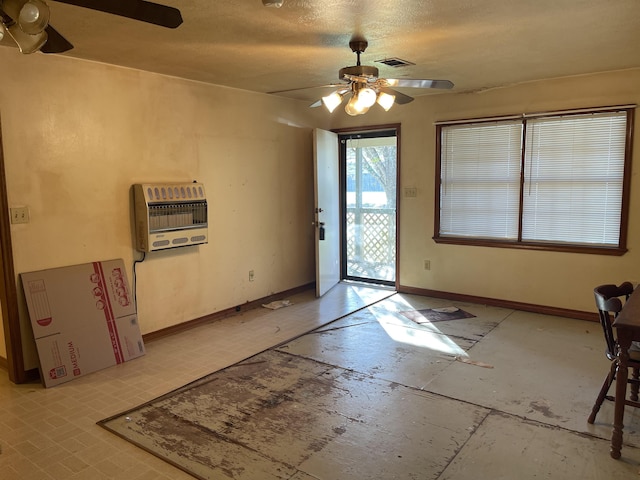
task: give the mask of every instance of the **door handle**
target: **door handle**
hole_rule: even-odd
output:
[[[324,229],[325,222],[318,222],[316,223],[315,221],[311,223],[313,226],[317,226],[319,230],[319,240],[325,240],[325,227]]]

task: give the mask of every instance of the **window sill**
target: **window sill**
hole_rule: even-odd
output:
[[[450,237],[443,237],[433,236],[435,243],[486,247],[503,248],[508,248],[532,250],[547,251],[570,253],[592,254],[599,255],[620,256],[624,255],[628,250],[623,247],[613,247],[578,245],[570,245],[550,243],[515,242],[472,238]]]

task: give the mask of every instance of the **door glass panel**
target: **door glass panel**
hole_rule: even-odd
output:
[[[394,283],[396,271],[396,199],[397,177],[397,137],[355,138],[346,140],[345,170],[346,187],[345,230],[345,242],[346,278]]]

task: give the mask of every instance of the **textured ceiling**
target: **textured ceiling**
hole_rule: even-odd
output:
[[[355,64],[356,60],[348,45],[352,36],[363,36],[370,43],[362,58],[362,64],[378,66],[381,77],[448,79],[456,84],[452,92],[476,91],[540,79],[640,67],[640,0],[285,0],[282,8],[264,8],[261,0],[157,0],[181,10],[184,22],[178,29],[168,29],[48,0],[51,11],[50,24],[73,44],[75,48],[61,55],[129,67],[214,84],[261,92],[269,92],[310,87],[337,82],[338,69]],[[313,101],[319,97],[320,89],[303,89],[278,95]],[[373,63],[389,57],[398,57],[416,65],[394,68]],[[435,93],[431,90],[400,89],[411,96]]]

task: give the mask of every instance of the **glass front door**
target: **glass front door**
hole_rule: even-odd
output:
[[[396,275],[396,220],[397,176],[397,138],[395,130],[382,132],[365,132],[340,136],[343,194],[343,278],[390,285],[395,285]]]

